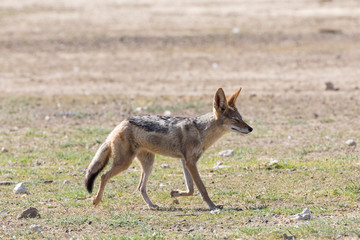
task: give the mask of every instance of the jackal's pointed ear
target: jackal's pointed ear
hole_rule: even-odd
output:
[[[235,107],[236,100],[239,94],[242,89],[241,86],[235,93],[228,98],[227,102],[229,106],[234,107]]]
[[[221,112],[225,111],[228,105],[226,99],[225,94],[222,88],[219,88],[216,93],[214,98],[214,102],[213,104],[214,108],[217,112]]]

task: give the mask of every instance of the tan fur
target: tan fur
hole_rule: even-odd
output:
[[[196,164],[204,151],[229,130],[244,133],[248,133],[253,130],[242,120],[241,116],[235,106],[236,99],[242,88],[238,89],[227,101],[223,90],[219,88],[214,97],[213,112],[194,118],[183,118],[175,119],[157,116],[148,116],[148,119],[157,119],[160,121],[165,121],[164,126],[168,126],[165,134],[163,128],[159,128],[160,125],[153,126],[156,122],[147,121],[148,126],[143,126],[142,116],[137,117],[135,123],[129,120],[125,120],[118,125],[110,134],[95,156],[88,168],[85,181],[90,193],[92,188],[92,184],[96,176],[106,164],[109,157],[113,157],[113,163],[111,169],[102,175],[98,192],[92,203],[96,206],[101,201],[106,183],[113,177],[125,170],[131,165],[133,159],[137,157],[142,168],[142,172],[138,188],[144,200],[149,208],[158,208],[158,206],[152,203],[147,194],[146,189],[147,180],[152,170],[155,154],[159,154],[167,156],[181,159],[187,187],[187,191],[174,190],[170,193],[172,197],[183,196],[191,196],[194,192],[194,182],[200,192],[202,197],[211,209],[222,206],[217,206],[212,202],[202,181],[197,168]],[[177,120],[177,124],[171,124],[168,122]],[[144,116],[144,125],[146,120]],[[152,127],[155,129],[148,130]]]

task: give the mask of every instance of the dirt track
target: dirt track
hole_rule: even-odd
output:
[[[317,94],[323,91],[325,81],[331,81],[345,93],[358,91],[360,70],[360,1],[228,1],[224,2],[206,1],[189,1],[169,4],[168,1],[143,1],[135,3],[120,2],[113,0],[104,1],[100,4],[95,1],[69,1],[54,3],[34,0],[20,3],[9,0],[5,0],[0,2],[0,67],[1,95],[26,94],[48,94],[52,95],[73,94],[94,94],[154,95],[158,94],[173,95],[189,95],[212,94],[216,88],[221,86],[231,90],[242,84],[247,93],[285,93],[300,92]]]

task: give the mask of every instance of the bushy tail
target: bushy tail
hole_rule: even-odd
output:
[[[108,146],[108,142],[104,142],[99,148],[91,162],[86,171],[85,181],[85,185],[89,193],[91,193],[93,189],[94,182],[98,174],[101,172],[108,162],[110,155],[111,150],[109,144]]]

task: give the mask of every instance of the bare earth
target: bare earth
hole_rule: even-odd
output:
[[[360,65],[360,1],[224,1],[183,1],[171,4],[167,1],[145,1],[127,2],[111,0],[101,1],[38,1],[34,0],[24,2],[4,0],[0,4],[0,77],[1,85],[0,94],[77,94],[106,93],[132,95],[155,95],[159,94],[178,95],[195,95],[212,93],[219,86],[232,90],[242,84],[248,93],[283,93],[300,91],[316,95],[324,89],[324,82],[331,81],[347,94],[354,92],[354,88],[359,87]],[[235,27],[239,30],[237,34],[231,33]],[[213,68],[214,62],[219,67]]]
[[[41,181],[54,178],[53,194],[47,199],[48,184],[27,197],[12,198],[12,186],[0,186],[0,210],[9,209],[0,214],[0,226],[0,237],[9,238],[13,236],[28,238],[30,222],[15,220],[19,210],[32,204],[43,210],[40,225],[49,227],[31,238],[105,237],[106,233],[116,237],[118,232],[130,238],[150,238],[156,229],[159,238],[191,238],[216,239],[225,238],[276,239],[284,233],[294,232],[302,238],[352,239],[360,236],[359,224],[360,176],[360,1],[356,0],[273,0],[210,1],[203,0],[169,1],[72,0],[56,1],[30,0],[24,1],[0,0],[0,147],[8,147],[9,153],[0,153],[0,181],[31,181],[32,170]],[[152,194],[157,203],[170,206],[167,210],[155,212],[145,210],[132,175],[140,174],[138,169],[114,180],[122,183],[132,178],[129,189],[110,186],[103,205],[93,211],[90,198],[83,187],[83,171],[99,144],[110,130],[126,116],[141,113],[161,114],[169,108],[174,115],[194,115],[211,111],[212,95],[221,86],[228,95],[243,86],[238,102],[241,113],[255,130],[246,138],[232,134],[218,142],[205,158],[201,171],[217,202],[225,204],[225,211],[216,216],[196,209],[205,207],[200,196],[181,200],[185,210],[174,210],[169,194],[171,183],[162,191],[157,187],[162,181],[162,172],[155,172]],[[234,169],[227,172],[214,172],[212,167],[219,158],[217,151],[233,147],[241,156],[241,161],[229,160]],[[315,220],[307,227],[284,219],[309,205],[315,212]],[[68,200],[61,201],[65,187],[60,182],[72,175]],[[264,168],[270,158],[280,159],[281,167],[277,170]],[[179,172],[171,172],[177,179],[168,176],[168,181],[181,182],[181,168],[178,162]],[[344,142],[349,139],[357,140],[357,146],[349,147]],[[332,82],[335,89],[325,90],[325,82]],[[192,224],[183,226],[183,213]],[[118,217],[127,214],[125,220]],[[316,226],[322,226],[316,233]]]

